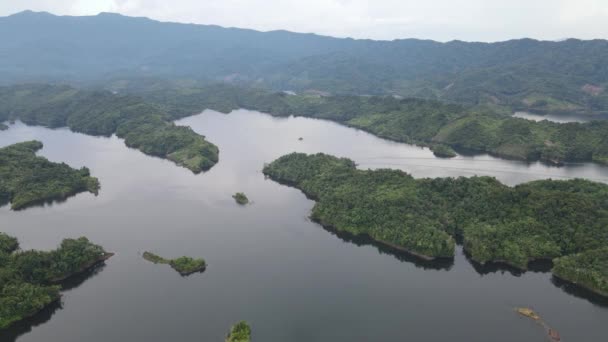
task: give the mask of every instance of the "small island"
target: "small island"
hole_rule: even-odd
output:
[[[550,341],[557,342],[561,341],[561,337],[557,330],[551,328],[536,312],[529,308],[519,307],[514,310],[520,315],[528,318],[532,320],[542,327],[543,327]]]
[[[430,147],[430,148],[434,155],[440,158],[452,158],[457,156],[456,152],[449,146],[442,144],[435,144]]]
[[[225,340],[227,342],[251,342],[251,329],[248,323],[244,321],[242,321],[234,325],[233,325],[230,331]]]
[[[605,224],[608,220],[608,185],[581,179],[565,180],[540,180],[509,187],[490,177],[429,178],[417,179],[402,171],[386,169],[372,170],[358,170],[353,161],[320,153],[312,155],[293,153],[276,160],[264,167],[264,174],[277,182],[297,188],[316,201],[310,217],[328,229],[369,237],[377,242],[424,259],[454,258],[456,237],[461,238],[466,255],[478,264],[495,263],[506,264],[521,270],[526,270],[530,261],[556,259],[553,272],[559,277],[581,285],[599,294],[608,294],[608,228]]]
[[[206,263],[204,259],[194,259],[189,257],[183,256],[179,258],[175,259],[166,259],[153,253],[147,251],[143,253],[143,258],[147,260],[156,264],[168,264],[182,276],[188,276],[195,273],[203,272],[206,268]]]
[[[49,305],[59,300],[61,296],[61,282],[75,275],[83,273],[104,262],[114,254],[106,252],[102,247],[91,243],[88,239],[83,237],[76,239],[65,239],[57,250],[47,252],[31,250],[20,252],[18,240],[12,237],[0,232],[0,329],[4,329],[19,321],[34,315]]]
[[[232,196],[237,203],[241,205],[245,205],[249,203],[249,199],[248,198],[244,193],[240,192],[238,192]]]
[[[86,191],[97,194],[100,186],[97,178],[91,177],[88,168],[74,169],[64,163],[55,163],[35,154],[44,146],[40,141],[29,141],[11,145],[0,149],[0,206],[10,202],[12,210],[19,210],[34,205],[55,200],[63,200],[78,193]]]

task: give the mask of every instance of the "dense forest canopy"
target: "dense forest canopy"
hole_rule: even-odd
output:
[[[493,43],[476,43],[457,41],[442,43],[425,40],[408,39],[385,41],[343,39],[282,31],[263,32],[214,26],[167,23],[106,13],[88,17],[55,16],[51,14],[26,12],[0,18],[0,54],[5,62],[0,66],[1,82],[10,83],[28,81],[58,81],[82,83],[112,82],[119,86],[131,79],[154,77],[189,83],[226,82],[264,87],[275,90],[322,91],[334,94],[386,94],[426,98],[470,104],[487,104],[543,113],[573,113],[594,114],[608,112],[608,40],[583,41],[572,39],[556,42],[524,39]]]
[[[18,250],[18,241],[12,237],[0,232],[0,329],[3,329],[18,321],[31,316],[38,312],[48,305],[60,299],[61,286],[56,284],[71,276],[84,271],[110,257],[110,253],[105,252],[103,248],[90,242],[84,237],[76,239],[65,239],[56,250],[46,252],[33,250],[24,251]]]
[[[138,97],[117,95],[106,91],[91,91],[75,89],[67,86],[51,85],[29,85],[0,87],[0,121],[18,119],[29,125],[40,125],[53,128],[66,126],[74,131],[97,136],[109,136],[113,134],[124,139],[127,146],[139,149],[143,153],[168,159],[196,173],[209,169],[218,161],[218,148],[188,127],[178,126],[171,122],[171,118],[158,106],[147,103]]]
[[[564,161],[593,161],[601,163],[608,163],[608,121],[595,121],[587,123],[572,123],[562,124],[545,121],[538,122],[512,117],[492,108],[443,103],[439,101],[410,98],[401,99],[390,96],[360,96],[348,95],[332,96],[306,95],[291,95],[250,88],[237,87],[226,85],[211,85],[203,87],[180,87],[160,83],[146,88],[133,90],[146,99],[163,107],[174,117],[187,116],[207,108],[228,112],[233,109],[244,108],[262,111],[277,116],[296,115],[335,121],[345,125],[362,129],[381,137],[396,141],[430,146],[443,145],[490,153],[503,157],[526,160],[541,160],[558,164]]]
[[[294,153],[279,158],[264,168],[264,173],[275,181],[296,187],[317,201],[310,217],[328,227],[357,235],[366,235],[377,241],[407,251],[424,258],[450,258],[454,256],[455,237],[462,237],[465,251],[478,263],[502,262],[526,270],[529,261],[590,253],[608,247],[608,185],[579,179],[564,181],[546,180],[530,182],[513,187],[506,186],[491,177],[416,179],[400,170],[358,170],[352,161],[323,154],[309,155]],[[568,264],[576,263],[583,268],[594,269],[594,278],[601,279],[588,286],[593,289],[604,289],[608,278],[605,258],[601,262],[592,258],[577,257],[576,259],[560,259],[558,270],[568,279]]]
[[[50,162],[45,158],[34,154],[43,147],[42,143],[37,141],[29,141],[0,148],[0,205],[11,203],[12,209],[22,209],[28,206],[54,200],[61,200],[80,192],[88,191],[96,194],[100,186],[97,178],[91,177],[89,170],[85,167],[78,170],[72,168],[66,164]]]

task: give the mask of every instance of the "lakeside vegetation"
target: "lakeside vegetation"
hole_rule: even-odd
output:
[[[238,204],[243,205],[245,205],[249,203],[249,199],[248,198],[244,193],[240,192],[238,192],[232,196]]]
[[[565,280],[591,290],[608,298],[608,247],[587,251],[559,258],[554,261],[554,275],[561,279]]]
[[[251,342],[251,329],[248,323],[244,321],[241,321],[231,327],[231,329],[225,340],[227,342]]]
[[[397,170],[357,170],[353,161],[322,154],[309,155],[294,153],[282,157],[265,166],[263,173],[275,181],[298,188],[316,201],[311,214],[312,219],[327,227],[357,235],[366,235],[379,242],[411,253],[425,259],[453,258],[457,236],[462,238],[464,248],[472,260],[479,263],[498,262],[525,270],[531,260],[547,260],[595,250],[608,246],[608,185],[579,179],[565,181],[547,180],[535,181],[512,187],[507,186],[490,177],[415,179],[407,173]],[[606,265],[599,262],[580,261],[576,263],[589,272],[596,263],[598,269]],[[592,273],[600,279],[607,280],[605,269],[602,273]],[[571,259],[563,259],[562,264]]]
[[[61,287],[58,283],[72,276],[83,272],[108,259],[113,254],[105,252],[103,248],[92,243],[87,239],[83,237],[76,239],[65,239],[57,249],[52,251],[37,251],[33,250],[23,251],[18,250],[19,246],[17,239],[0,232],[0,329],[6,328],[18,321],[32,316],[50,304],[60,299]]]
[[[266,32],[213,26],[167,23],[106,13],[89,17],[54,16],[48,13],[24,12],[0,19],[3,29],[0,33],[4,46],[0,46],[0,53],[3,57],[3,81],[9,83],[31,80],[67,81],[87,85],[110,81],[120,86],[137,77],[149,85],[151,79],[165,78],[175,83],[196,84],[217,80],[272,89],[337,94],[399,95],[470,104],[483,104],[539,113],[578,113],[591,115],[608,112],[608,44],[603,39],[546,41],[520,39],[482,44],[456,40],[444,43],[417,39],[399,39],[392,41],[377,41],[366,39],[346,39],[282,31]],[[22,29],[36,26],[36,30]]]
[[[0,206],[11,202],[11,208],[15,210],[23,209],[29,206],[54,200],[62,200],[72,195],[85,191],[97,194],[100,186],[97,178],[91,177],[88,168],[84,167],[78,170],[72,168],[66,164],[50,162],[45,158],[34,154],[44,146],[38,141],[29,141],[11,145],[0,149]]]
[[[158,106],[146,102],[136,96],[123,96],[104,91],[93,91],[79,90],[66,86],[42,85],[20,85],[8,87],[0,87],[0,121],[18,119],[29,125],[39,125],[52,128],[67,126],[73,131],[96,136],[110,136],[114,134],[124,139],[127,146],[138,149],[146,154],[168,159],[179,165],[187,168],[196,174],[207,170],[218,162],[218,148],[188,127],[178,126],[173,123],[171,118]]]
[[[456,152],[450,147],[446,145],[442,144],[435,144],[430,147],[431,150],[435,156],[442,158],[452,158],[457,156]]]
[[[510,116],[510,112],[506,113],[489,106],[469,106],[410,98],[401,99],[390,96],[345,96],[291,95],[283,93],[275,93],[253,88],[243,88],[226,85],[213,85],[198,88],[161,86],[157,89],[145,89],[137,91],[141,96],[165,108],[175,118],[191,115],[207,108],[226,113],[241,108],[261,111],[276,116],[284,117],[292,115],[331,120],[347,126],[358,128],[380,137],[395,141],[426,146],[444,146],[452,148],[461,148],[508,158],[532,161],[540,160],[551,163],[590,161],[608,164],[608,121],[596,121],[584,123],[558,123],[545,121],[537,122]]]
[[[166,259],[153,253],[147,251],[143,253],[143,258],[147,260],[156,264],[166,264],[171,266],[175,270],[183,276],[187,276],[191,274],[199,272],[203,272],[206,268],[206,263],[204,259],[194,259],[190,257],[183,256],[175,259]]]

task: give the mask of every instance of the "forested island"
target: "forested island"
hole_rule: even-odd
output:
[[[248,198],[245,194],[241,192],[237,192],[232,196],[233,198],[236,202],[237,203],[241,205],[245,205],[249,203],[249,199]]]
[[[500,111],[493,107],[453,104],[430,100],[411,98],[402,99],[389,96],[321,96],[317,94],[292,95],[283,93],[275,93],[259,89],[238,87],[227,85],[211,85],[199,88],[168,86],[161,86],[157,89],[144,89],[134,90],[143,97],[167,109],[173,117],[179,118],[197,113],[207,108],[227,113],[240,108],[255,110],[283,117],[292,115],[331,120],[344,125],[361,129],[380,137],[395,141],[426,146],[443,146],[488,153],[507,158],[532,161],[541,160],[555,165],[564,162],[591,161],[608,164],[608,121],[594,121],[586,123],[557,123],[546,121],[536,122],[511,116],[511,112]]]
[[[17,210],[48,201],[65,199],[72,195],[85,191],[97,194],[100,186],[97,178],[91,177],[89,171],[86,167],[76,170],[64,163],[49,162],[46,158],[34,154],[43,147],[43,143],[36,141],[29,141],[0,148],[0,206],[11,202],[11,208]]]
[[[608,276],[605,249],[608,245],[608,185],[580,179],[564,181],[548,180],[535,181],[512,187],[507,186],[490,177],[415,179],[407,173],[397,170],[357,170],[353,161],[322,154],[309,155],[295,153],[281,157],[264,167],[263,173],[273,180],[299,189],[316,201],[311,214],[312,219],[329,228],[357,235],[366,235],[379,242],[400,250],[407,251],[424,259],[453,258],[457,238],[462,238],[464,248],[473,261],[480,263],[499,262],[524,270],[534,260],[556,260],[555,273],[562,278],[583,284],[597,293],[604,293]]]
[[[203,272],[206,268],[206,263],[204,259],[196,259],[189,257],[184,256],[174,259],[166,259],[153,253],[147,251],[142,254],[144,259],[156,264],[167,264],[181,275],[186,276],[190,275],[194,273]]]
[[[0,87],[0,121],[18,119],[29,125],[39,125],[53,128],[67,126],[73,131],[96,136],[110,136],[114,134],[124,139],[127,146],[138,149],[146,154],[168,159],[197,173],[207,170],[218,162],[218,148],[188,127],[174,125],[169,115],[158,106],[146,102],[135,96],[120,96],[107,91],[95,91],[79,90],[66,86],[42,85],[20,85],[8,87]]]
[[[244,321],[242,321],[232,326],[230,331],[226,337],[225,342],[251,342],[251,329],[248,323]]]
[[[64,239],[58,249],[51,251],[20,251],[17,239],[0,232],[0,329],[6,328],[18,321],[32,316],[50,304],[60,299],[61,293],[61,287],[58,283],[72,276],[83,272],[108,259],[112,254],[107,252],[101,247],[92,243],[84,237],[77,239]]]

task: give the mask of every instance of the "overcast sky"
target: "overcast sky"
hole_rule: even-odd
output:
[[[164,21],[196,23],[267,30],[282,29],[343,37],[382,39],[409,38],[423,38],[444,41],[456,39],[471,41],[495,41],[526,37],[551,40],[573,37],[583,39],[608,38],[608,0],[0,0],[0,16],[8,15],[27,9],[65,15],[89,15],[101,12],[116,12],[131,16],[144,16]]]

